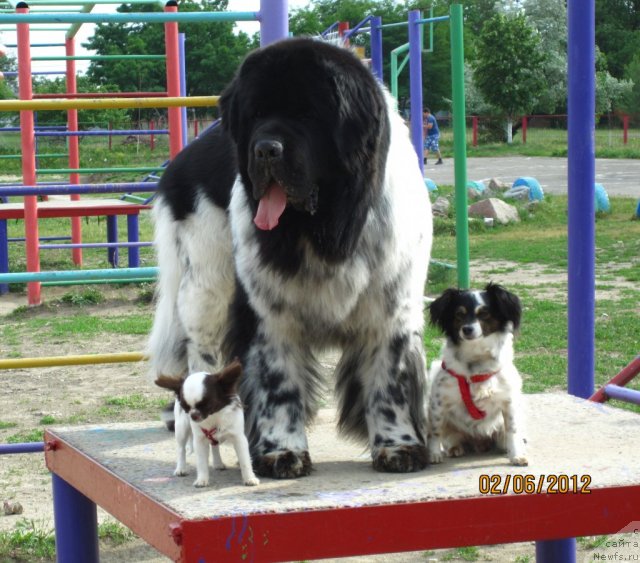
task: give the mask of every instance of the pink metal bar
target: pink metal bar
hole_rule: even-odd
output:
[[[20,117],[23,185],[36,185],[35,143],[34,115],[32,110],[20,110]],[[27,262],[27,272],[39,272],[40,268],[37,200],[37,196],[25,196],[24,200],[25,212],[25,231]],[[17,32],[18,58],[19,98],[23,100],[32,100],[32,95],[30,38],[29,23],[16,24]],[[39,282],[29,282],[28,287],[28,303],[33,306],[41,304],[41,286]],[[29,14],[29,7],[19,7],[15,9],[17,14]]]
[[[178,30],[178,26],[177,22],[166,22],[165,27],[166,70],[167,80],[167,92],[169,97],[180,97],[179,43]],[[168,108],[170,158],[173,159],[179,153],[182,148],[181,108],[177,107]],[[164,13],[177,13],[178,9],[177,2],[170,0],[165,6]]]
[[[71,136],[67,138],[68,153],[69,151],[68,164],[70,169],[80,169],[79,148],[79,136]],[[75,60],[66,59],[66,91],[72,95],[77,92],[76,68]],[[80,217],[71,217],[72,244],[82,244],[82,229]],[[78,109],[68,109],[67,116],[68,121],[67,128],[69,132],[78,132]],[[83,259],[81,247],[74,247],[72,250],[73,263],[78,266],[82,266]],[[72,37],[65,40],[65,49],[67,57],[73,57],[75,54],[75,41]],[[69,180],[69,184],[80,184],[79,173],[70,173]],[[75,201],[80,199],[80,195],[76,194],[72,194],[70,199]]]

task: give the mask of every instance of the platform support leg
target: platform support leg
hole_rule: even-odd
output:
[[[97,520],[97,509],[95,504],[61,478],[53,474],[53,493],[56,551],[57,563],[99,563],[99,556]]]
[[[0,219],[0,273],[9,273],[9,255],[8,236],[7,221],[4,219]],[[0,283],[0,295],[7,293],[9,290],[9,285],[4,283]]]
[[[127,215],[127,222],[128,242],[139,242],[139,222],[137,214]],[[131,268],[135,268],[139,267],[139,247],[135,246],[130,246],[128,249],[128,266]]]
[[[118,220],[116,215],[106,216],[107,228],[107,242],[112,243],[118,242],[118,226],[117,224]],[[114,268],[118,267],[118,247],[109,247],[108,250],[108,261]]]
[[[575,538],[567,538],[558,540],[536,541],[536,563],[576,563],[576,542]]]

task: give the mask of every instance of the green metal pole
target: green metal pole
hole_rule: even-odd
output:
[[[450,30],[451,40],[453,119],[454,148],[455,195],[456,217],[456,238],[458,285],[461,289],[468,289],[470,284],[469,263],[469,244],[467,194],[466,188],[467,180],[466,151],[466,128],[464,78],[463,14],[462,5],[458,4],[452,4],[450,10]]]

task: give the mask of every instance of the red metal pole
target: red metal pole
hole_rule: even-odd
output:
[[[478,117],[476,116],[472,116],[472,144],[475,148],[476,147],[478,143]]]
[[[625,114],[624,116],[623,114],[623,144],[627,146],[628,140],[629,117],[629,115]]]
[[[166,70],[167,78],[167,92],[169,97],[180,97],[179,45],[178,30],[178,26],[177,22],[166,22],[165,27]],[[182,145],[181,107],[170,107],[168,110],[170,158],[173,159],[181,151]],[[165,6],[164,11],[168,13],[177,13],[178,9],[176,0],[169,0]]]
[[[35,145],[34,115],[32,110],[20,110],[20,116],[22,167],[23,185],[36,185]],[[25,229],[27,268],[27,272],[40,272],[37,196],[24,196],[25,216]],[[19,95],[20,100],[32,100],[30,37],[29,23],[18,23],[17,28]],[[41,301],[41,286],[39,282],[30,282],[28,286],[28,305],[39,305]],[[29,9],[24,4],[20,4],[15,13],[22,14],[29,14]]]
[[[344,46],[349,46],[350,43],[348,39],[345,42],[344,37],[345,33],[349,30],[349,22],[339,22],[338,25],[338,32],[339,36],[344,42]]]
[[[67,138],[69,156],[68,157],[69,169],[80,169],[79,148],[79,137],[72,136]],[[73,94],[77,93],[76,67],[75,60],[66,60],[66,89],[68,93]],[[71,217],[72,243],[77,244],[82,243],[82,236],[81,217]],[[68,109],[67,114],[68,123],[67,126],[69,131],[78,132],[78,109]],[[65,43],[66,56],[71,57],[75,55],[75,40],[72,38],[66,38]],[[83,257],[81,248],[75,248],[71,250],[74,264],[82,266]],[[79,173],[72,173],[69,177],[70,184],[80,184]],[[71,195],[71,200],[80,200],[80,194]]]
[[[150,150],[153,151],[154,149],[155,142],[155,138],[154,134],[151,134],[150,139]],[[149,123],[149,128],[150,130],[154,130],[154,120],[150,120]]]
[[[522,140],[523,144],[526,144],[527,132],[528,119],[527,116],[523,116],[522,121]]]

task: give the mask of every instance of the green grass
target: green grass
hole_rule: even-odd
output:
[[[0,561],[4,563],[17,562],[33,563],[38,562],[47,562],[55,560],[55,540],[54,531],[42,522],[26,519],[19,519],[12,530],[0,531]],[[136,537],[131,531],[118,523],[113,521],[106,521],[98,525],[98,537],[102,543],[112,546],[122,545],[132,540]]]
[[[39,442],[43,441],[43,430],[39,429],[33,429],[29,431],[24,431],[8,436],[5,441],[10,444],[22,443]]]
[[[6,429],[13,428],[17,426],[17,423],[13,422],[10,422],[0,421],[0,430]]]
[[[480,557],[480,553],[478,547],[470,546],[466,547],[457,548],[451,552],[443,556],[443,561],[463,560],[464,561],[478,561]]]

